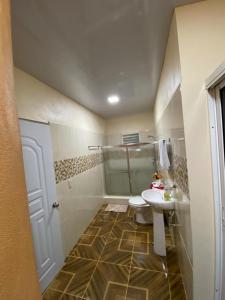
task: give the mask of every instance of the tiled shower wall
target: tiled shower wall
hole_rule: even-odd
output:
[[[54,155],[54,163],[56,179],[57,197],[60,204],[60,215],[62,236],[65,256],[67,255],[78,239],[81,233],[88,224],[102,203],[103,202],[104,186],[102,155],[101,151],[92,151],[88,150],[88,145],[102,145],[104,142],[104,135],[77,128],[54,124],[50,124]]]
[[[192,276],[193,272],[192,267],[192,238],[191,229],[190,208],[190,204],[188,184],[188,179],[186,158],[185,143],[183,119],[181,96],[179,86],[159,121],[156,125],[156,129],[158,138],[163,138],[167,140],[168,144],[169,155],[171,166],[168,172],[163,175],[173,179],[177,187],[176,216],[177,222],[177,226],[175,231],[176,235],[176,244],[178,248],[181,270],[183,275],[184,283],[190,300],[192,296]]]

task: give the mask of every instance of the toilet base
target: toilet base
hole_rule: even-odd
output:
[[[153,224],[152,208],[149,206],[150,207],[138,208],[134,208],[135,210],[135,221],[140,224]]]

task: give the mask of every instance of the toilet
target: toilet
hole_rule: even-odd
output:
[[[135,219],[137,223],[144,224],[152,224],[153,222],[152,212],[152,208],[151,205],[147,204],[141,196],[134,196],[129,199],[129,206],[135,210]]]

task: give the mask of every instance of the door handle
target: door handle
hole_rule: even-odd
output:
[[[57,208],[61,205],[59,203],[55,202],[54,202],[52,206],[53,208]]]

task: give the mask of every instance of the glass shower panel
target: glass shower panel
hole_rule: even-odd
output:
[[[103,150],[104,163],[105,183],[106,194],[111,195],[130,195],[130,192],[128,168],[127,159],[126,148],[118,147],[114,147],[107,149],[107,148]]]
[[[135,195],[141,195],[142,191],[148,188],[153,176],[156,171],[155,152],[155,147],[152,143],[147,145],[134,147],[129,147],[129,155],[130,171],[132,186],[132,194]]]

